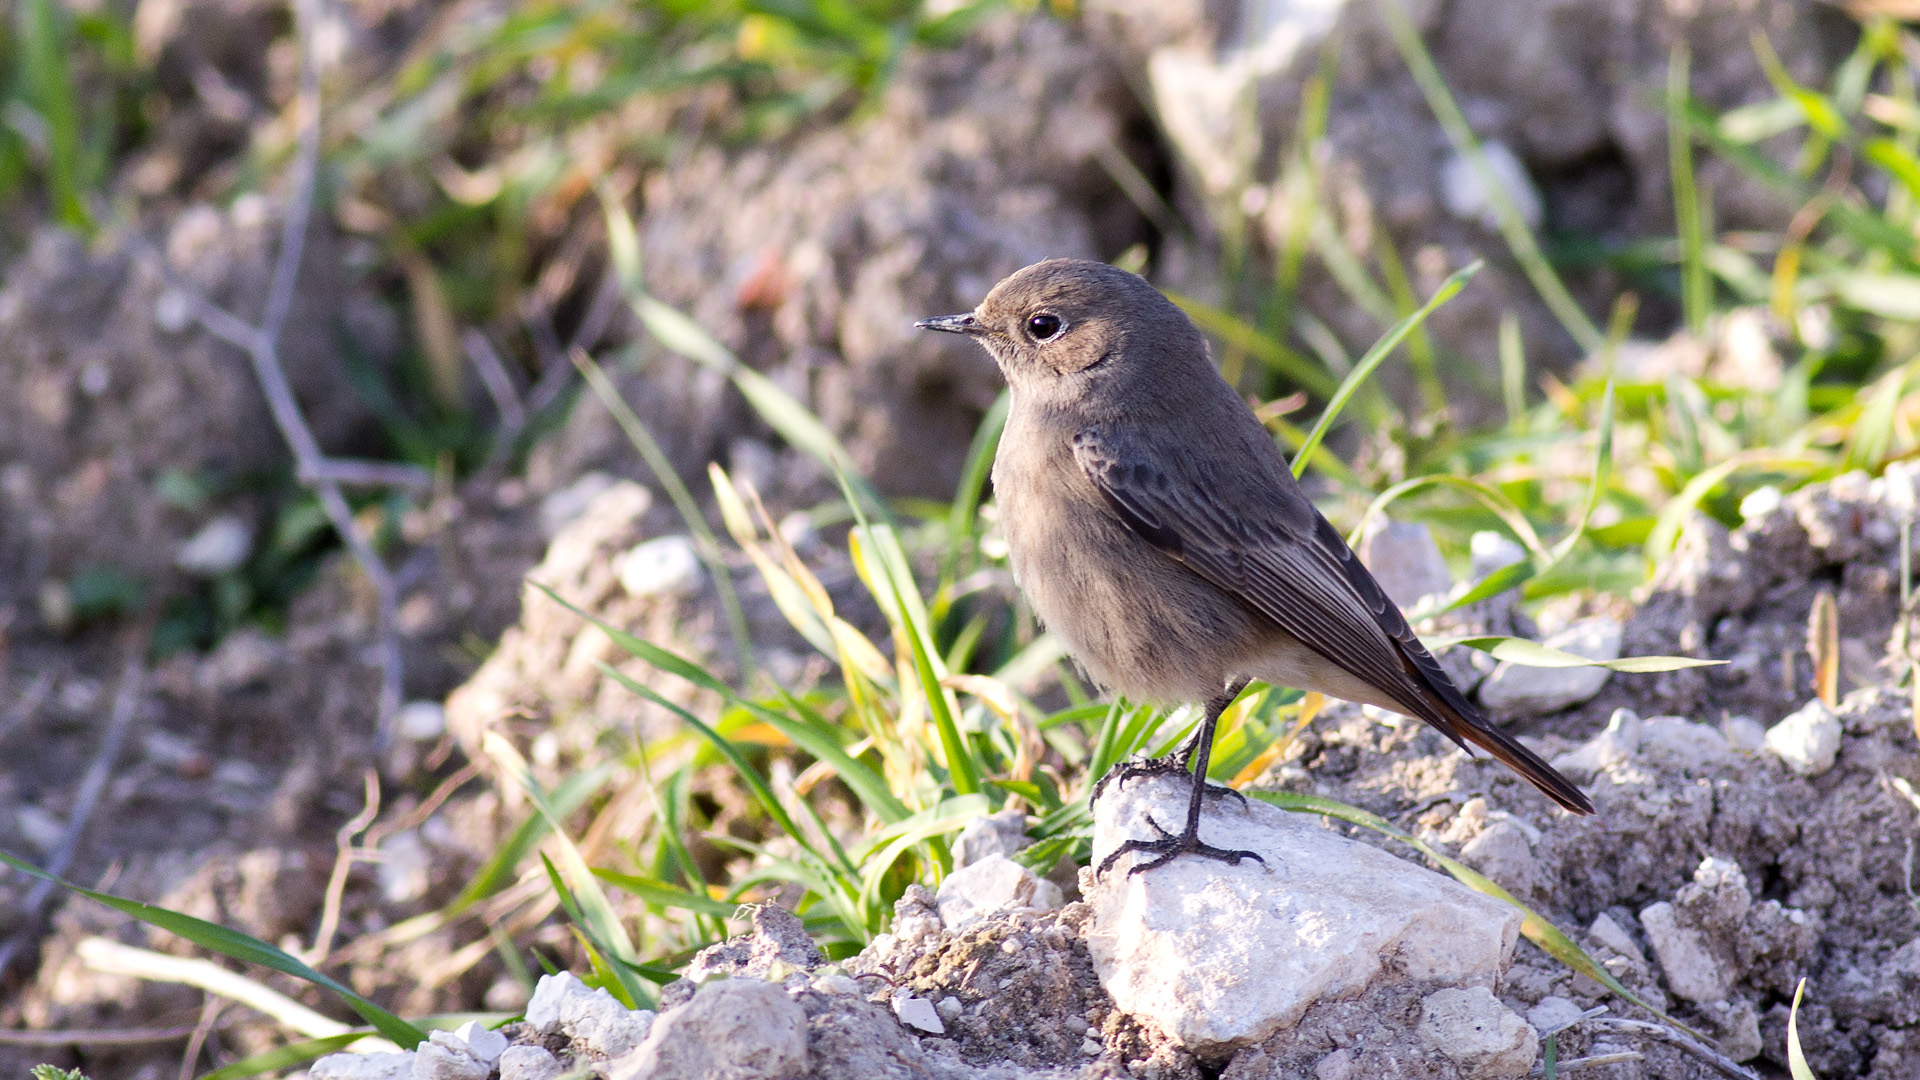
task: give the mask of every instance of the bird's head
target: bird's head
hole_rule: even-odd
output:
[[[990,352],[1015,392],[1046,396],[1066,392],[1077,398],[1105,382],[1155,381],[1182,373],[1169,369],[1197,363],[1211,372],[1204,340],[1184,314],[1141,277],[1102,262],[1053,258],[1024,268],[998,283],[972,313],[920,320],[917,327],[972,336]]]

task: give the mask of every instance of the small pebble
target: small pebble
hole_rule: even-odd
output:
[[[1102,1050],[1102,1044],[1096,1039],[1089,1037],[1082,1041],[1081,1051],[1088,1056],[1098,1056]]]
[[[1010,955],[1016,954],[1022,951],[1023,945],[1021,941],[1017,938],[1009,937],[1001,942],[1000,949],[1003,953]]]
[[[946,996],[939,1000],[935,1007],[937,1012],[948,1022],[952,1022],[960,1018],[964,1012],[964,1003],[956,996]]]

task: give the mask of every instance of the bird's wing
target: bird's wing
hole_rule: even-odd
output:
[[[1489,751],[1570,810],[1591,812],[1587,798],[1527,749],[1490,725],[1461,693],[1344,540],[1290,480],[1261,474],[1255,464],[1236,457],[1232,476],[1207,476],[1191,455],[1146,452],[1148,448],[1096,425],[1079,430],[1073,441],[1074,457],[1116,515],[1136,534],[1262,614],[1313,651],[1385,693],[1464,748],[1471,742]]]

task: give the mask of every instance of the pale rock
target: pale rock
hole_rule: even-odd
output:
[[[916,996],[902,987],[892,995],[891,1005],[897,1019],[904,1025],[929,1034],[940,1035],[945,1034],[945,1026],[936,1006],[924,998]]]
[[[478,1022],[470,1020],[455,1030],[454,1034],[477,1059],[489,1065],[495,1065],[510,1043],[507,1037],[498,1031],[488,1029]]]
[[[1473,534],[1470,540],[1470,572],[1473,580],[1478,581],[1508,565],[1522,561],[1527,557],[1525,548],[1502,533],[1484,529]]]
[[[808,1070],[806,1013],[779,985],[752,979],[724,979],[703,985],[691,1000],[660,1015],[642,1044],[606,1066],[607,1080],[797,1080]]]
[[[736,936],[699,952],[686,968],[687,978],[702,984],[717,975],[778,981],[795,972],[810,972],[824,964],[826,960],[808,934],[803,922],[791,912],[773,902],[744,905],[737,914],[750,917],[753,929],[750,933]]]
[[[1528,1023],[1505,1006],[1486,986],[1441,989],[1423,998],[1418,1033],[1423,1043],[1454,1061],[1464,1080],[1512,1080],[1527,1074],[1539,1053],[1539,1036]]]
[[[541,977],[526,1010],[525,1021],[542,1035],[563,1034],[571,1038],[586,1052],[608,1057],[624,1055],[646,1038],[655,1017],[651,1011],[628,1010],[603,989],[589,989],[569,972]]]
[[[1357,1075],[1358,1067],[1355,1062],[1351,1051],[1341,1047],[1326,1055],[1315,1064],[1313,1076],[1315,1080],[1361,1080]]]
[[[1763,518],[1782,507],[1784,496],[1780,489],[1771,485],[1766,485],[1752,491],[1742,499],[1738,509],[1744,522],[1753,522]]]
[[[948,929],[955,929],[967,923],[1002,911],[1015,910],[1049,911],[1059,907],[1064,901],[1058,885],[1037,876],[1005,855],[996,853],[948,874],[941,882],[937,895],[937,905],[941,921]]]
[[[1008,810],[993,814],[976,816],[965,825],[951,846],[955,869],[970,865],[994,854],[1010,857],[1034,843],[1026,836],[1027,822],[1025,813],[1018,810]]]
[[[1630,761],[1638,750],[1641,738],[1642,720],[1632,709],[1615,708],[1605,729],[1597,736],[1573,750],[1555,757],[1550,763],[1554,768],[1579,778],[1590,778],[1610,768]]]
[[[306,1071],[311,1080],[409,1080],[413,1075],[414,1052],[385,1052],[381,1053],[337,1053],[324,1056],[313,1062]]]
[[[1464,861],[1507,889],[1517,893],[1527,892],[1544,878],[1526,831],[1516,819],[1492,820],[1459,850]]]
[[[414,1054],[410,1076],[414,1080],[487,1080],[492,1070],[488,1064],[481,1061],[471,1053],[461,1041],[444,1031],[432,1031],[428,1042],[419,1043]]]
[[[643,487],[630,481],[622,481],[604,471],[587,472],[567,487],[546,496],[540,504],[538,515],[542,531],[549,538],[555,537],[565,526],[582,516],[598,497],[617,486],[626,485],[639,493],[639,501],[643,507],[650,502],[650,496]]]
[[[1096,973],[1119,1009],[1148,1019],[1202,1058],[1217,1057],[1267,1038],[1321,1000],[1351,998],[1384,979],[1492,985],[1505,969],[1521,922],[1516,909],[1379,849],[1345,839],[1306,818],[1255,802],[1244,808],[1221,802],[1208,806],[1200,834],[1209,845],[1257,852],[1266,862],[1225,863],[1186,855],[1143,875],[1126,872],[1147,856],[1129,855],[1102,876],[1083,875],[1083,890],[1093,914],[1086,936]],[[1128,839],[1154,836],[1148,817],[1176,831],[1185,817],[1189,787],[1174,777],[1151,777],[1107,795],[1096,807],[1092,862],[1096,866]]]
[[[1720,1048],[1728,1057],[1737,1062],[1745,1062],[1759,1056],[1764,1048],[1759,1025],[1760,1017],[1753,1003],[1743,999],[1705,1003],[1699,1007],[1701,1015]]]
[[[1676,996],[1695,1003],[1725,1000],[1731,991],[1732,978],[1701,933],[1693,927],[1682,922],[1673,904],[1661,900],[1642,910],[1639,919],[1668,985]]]
[[[409,702],[402,706],[395,718],[395,730],[401,737],[413,742],[426,742],[437,740],[446,730],[444,705],[437,701],[422,699]]]
[[[1841,743],[1842,724],[1824,702],[1815,698],[1768,730],[1764,742],[1765,748],[1777,756],[1797,775],[1810,778],[1822,775],[1834,766]]]
[[[1504,660],[1478,689],[1481,702],[1492,711],[1536,716],[1557,712],[1589,700],[1599,692],[1613,672],[1600,666],[1551,668],[1521,666]],[[1600,616],[1578,621],[1546,639],[1544,645],[1591,660],[1608,661],[1618,659],[1622,641],[1622,623],[1610,617]]]
[[[556,1057],[542,1046],[531,1044],[509,1046],[502,1054],[498,1062],[499,1080],[554,1080],[565,1071]]]
[[[690,538],[683,535],[672,535],[642,542],[614,559],[612,567],[625,592],[634,597],[687,595],[697,591],[703,580],[703,568]]]
[[[1749,716],[1738,715],[1729,717],[1723,724],[1723,731],[1730,750],[1738,754],[1749,755],[1757,753],[1765,747],[1766,728],[1758,721]]]
[[[1544,1034],[1563,1029],[1583,1019],[1585,1012],[1578,1003],[1556,995],[1547,995],[1527,1011],[1526,1020],[1538,1032]]]
[[[1422,524],[1377,518],[1362,538],[1357,554],[1389,597],[1402,609],[1412,609],[1425,595],[1446,594],[1453,586],[1451,573],[1428,528]]]
[[[1731,749],[1725,735],[1713,726],[1692,722],[1680,717],[1665,716],[1646,719],[1641,724],[1638,757],[1649,764],[1663,769],[1691,773],[1697,773],[1726,762],[1731,757]]]
[[[835,972],[814,978],[809,985],[816,992],[837,995],[853,995],[859,993],[859,985],[857,981],[846,974]]]
[[[1443,165],[1440,178],[1443,203],[1450,214],[1463,221],[1475,222],[1492,232],[1501,228],[1501,214],[1487,177],[1480,167],[1463,155],[1456,153]],[[1538,228],[1544,212],[1543,198],[1521,162],[1509,147],[1497,139],[1488,139],[1482,145],[1485,169],[1529,227]]]
[[[253,550],[253,531],[242,519],[229,515],[222,515],[211,520],[182,544],[175,557],[175,565],[186,572],[205,577],[215,577],[240,569]]]
[[[1627,930],[1606,913],[1602,912],[1595,918],[1588,931],[1588,935],[1595,941],[1607,947],[1617,954],[1645,966],[1648,960],[1639,945]]]

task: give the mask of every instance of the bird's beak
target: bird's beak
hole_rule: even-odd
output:
[[[936,317],[919,320],[914,324],[916,328],[978,336],[986,334],[986,327],[980,324],[971,313]]]

